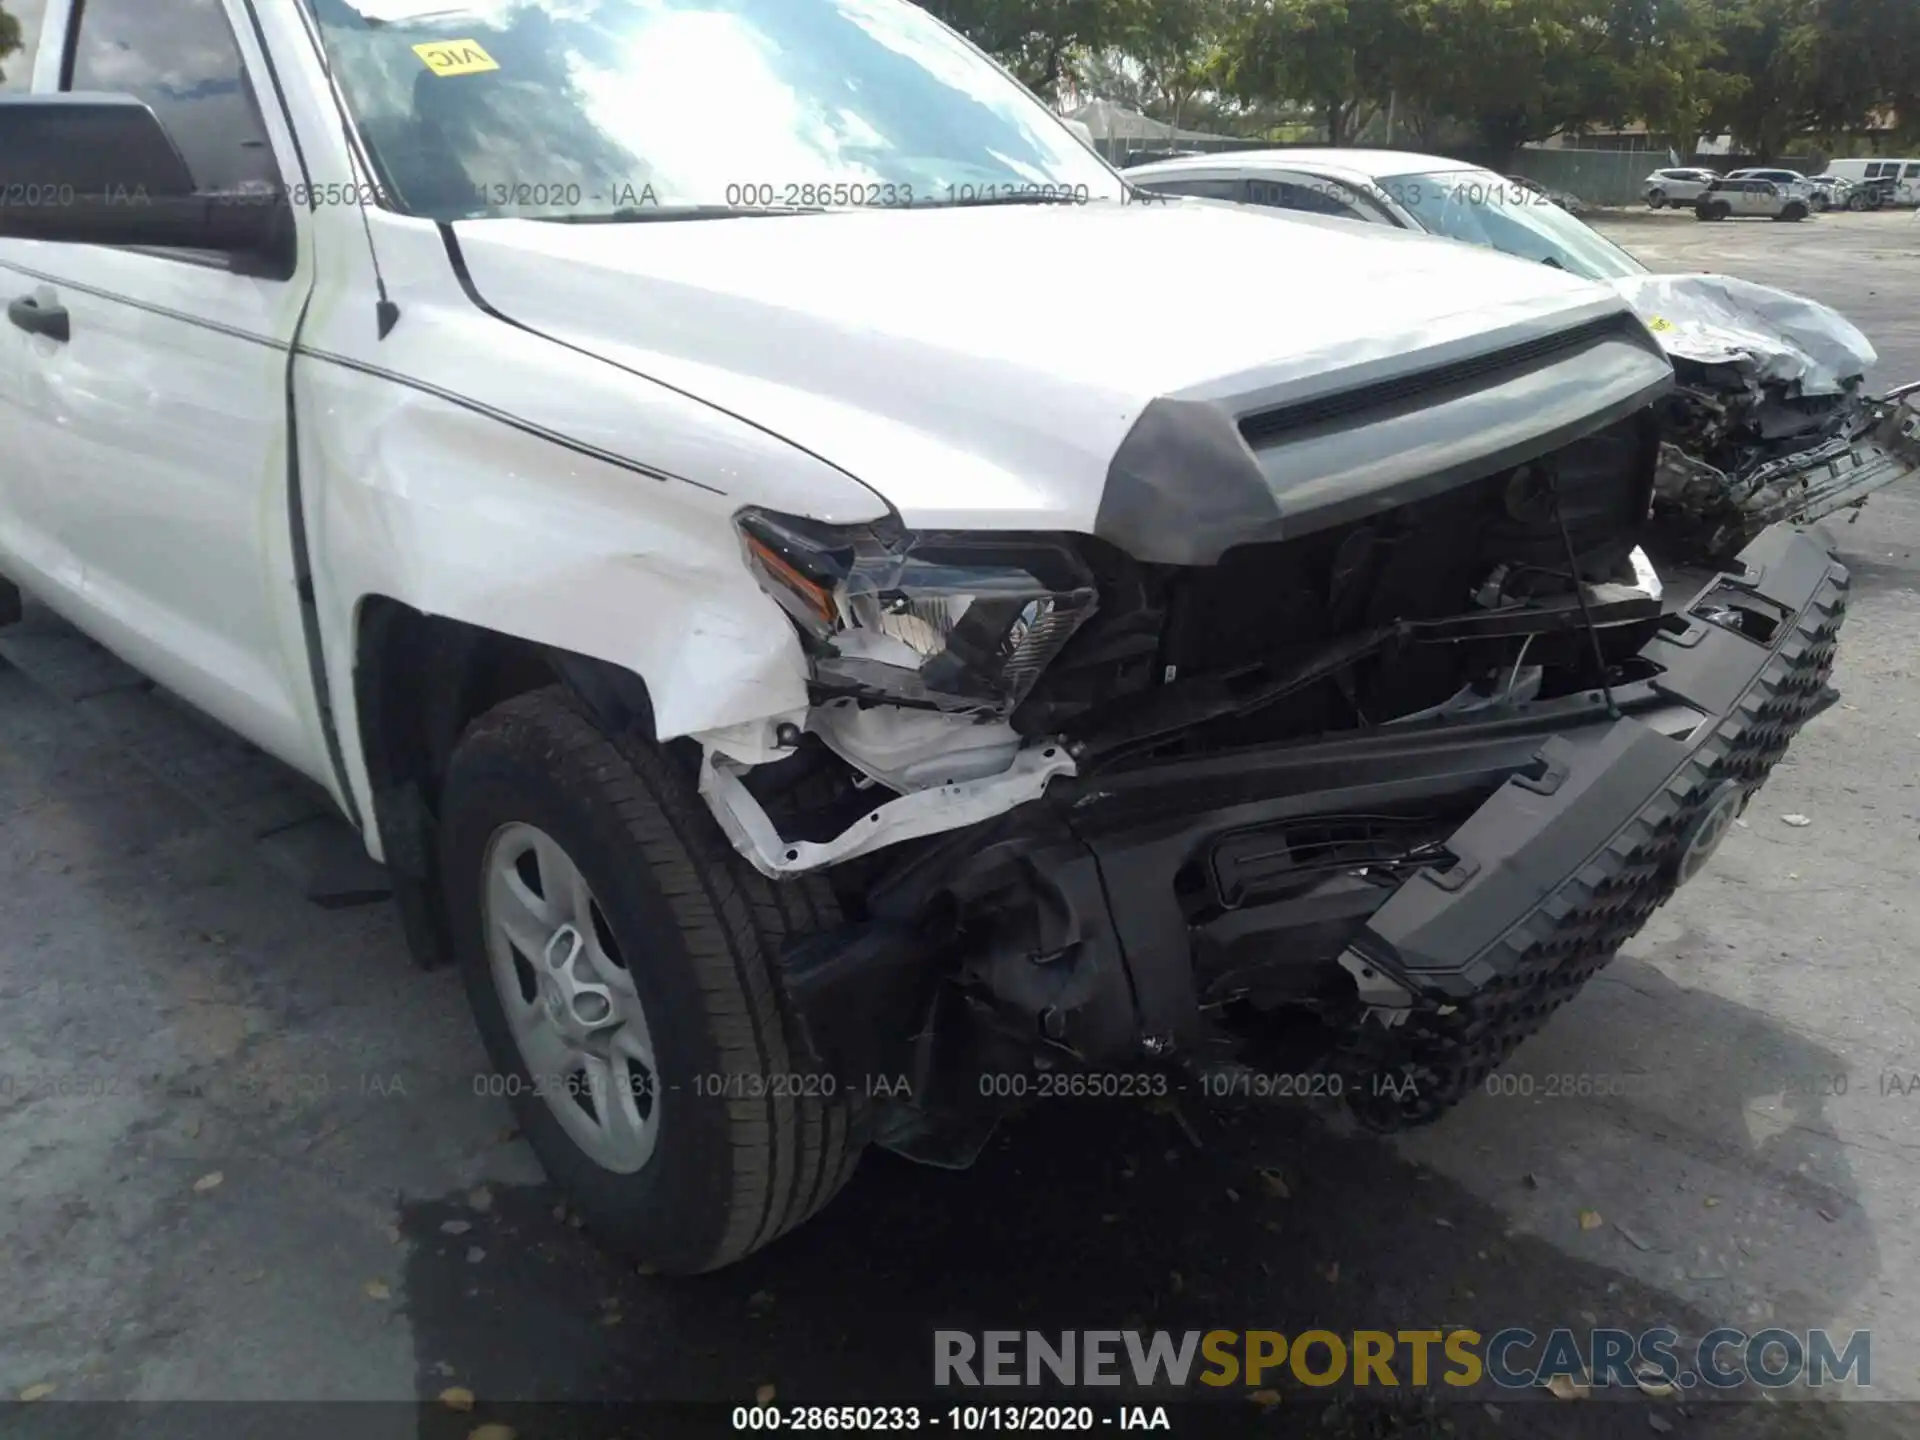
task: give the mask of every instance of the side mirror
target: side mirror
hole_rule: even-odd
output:
[[[192,249],[292,261],[291,212],[282,195],[270,193],[199,191],[189,168],[159,119],[144,102],[127,95],[66,93],[0,97],[0,238],[100,245]]]

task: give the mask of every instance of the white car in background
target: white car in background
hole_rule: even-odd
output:
[[[1800,222],[1812,214],[1813,202],[1787,183],[1758,176],[1733,175],[1714,181],[1694,204],[1695,217],[1703,221],[1722,221],[1738,217],[1761,217],[1779,221]]]
[[[1739,169],[1729,172],[1725,178],[1731,180],[1766,181],[1779,187],[1788,196],[1812,204],[1817,187],[1801,172],[1789,169],[1760,167]]]
[[[1660,209],[1669,204],[1685,204],[1696,200],[1719,175],[1711,169],[1692,167],[1677,167],[1657,170],[1651,173],[1643,183],[1643,195],[1650,208]]]
[[[1850,180],[1834,174],[1822,174],[1808,178],[1811,189],[1811,202],[1815,211],[1856,208],[1854,202],[1856,187]],[[1858,208],[1867,208],[1862,203]]]

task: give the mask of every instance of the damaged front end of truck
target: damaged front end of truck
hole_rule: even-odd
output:
[[[1772,287],[1714,275],[1645,275],[1615,282],[1668,350],[1678,384],[1666,410],[1667,434],[1656,483],[1656,521],[1674,558],[1722,564],[1772,523],[1809,524],[1851,508],[1855,520],[1868,497],[1920,471],[1920,383],[1902,385],[1875,396],[1864,379],[1878,357],[1863,333],[1829,307]]]
[[[846,1076],[906,1076],[908,1096],[884,1105],[882,1143],[931,1163],[966,1164],[1006,1109],[1065,1073],[1090,1093],[1156,1093],[1144,1074],[1226,1096],[1253,1074],[1310,1074],[1378,1129],[1427,1122],[1472,1091],[1699,869],[1804,723],[1827,706],[1847,572],[1807,535],[1773,528],[1689,602],[1672,609],[1638,543],[1653,500],[1672,374],[1639,324],[1618,313],[1456,363],[1299,404],[1236,396],[1154,403],[1120,451],[1093,534],[928,535],[893,523],[833,528],[754,509],[738,517],[747,564],[789,615],[810,657],[812,709],[778,761],[749,767],[707,750],[701,789],[735,846],[768,876],[824,872],[850,922],[785,954],[782,980],[824,1063]]]

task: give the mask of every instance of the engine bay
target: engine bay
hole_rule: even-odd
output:
[[[768,874],[790,874],[860,859],[905,864],[899,846],[976,823],[1038,796],[1056,774],[1085,775],[1549,701],[1627,680],[1661,616],[1660,582],[1639,546],[1660,442],[1659,419],[1650,408],[1530,461],[1343,525],[1230,550],[1208,567],[1141,563],[1096,537],[1020,537],[967,572],[933,542],[915,549],[815,563],[816,538],[757,522],[747,542],[768,550],[760,563],[794,588],[816,658],[813,709],[783,760],[747,768],[708,754],[701,786],[737,845]],[[952,590],[990,590],[986,578],[1024,554],[1038,555],[1047,581],[992,580],[1015,622],[1009,641],[973,645],[964,683],[928,627],[946,624],[950,651],[980,606],[920,614],[886,578],[918,564]],[[877,640],[827,628],[826,582],[857,583],[872,574],[853,618],[871,617]],[[893,680],[887,692],[863,684],[883,646],[935,654],[906,686]],[[1072,625],[1048,625],[1067,609],[1048,597],[1071,596]]]

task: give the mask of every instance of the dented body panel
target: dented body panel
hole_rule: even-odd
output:
[[[804,669],[780,613],[742,569],[731,516],[738,506],[775,497],[845,521],[875,518],[887,509],[870,489],[775,437],[699,402],[512,327],[481,311],[462,293],[437,228],[401,217],[378,216],[374,239],[405,320],[384,342],[373,333],[370,310],[346,306],[308,328],[295,364],[294,383],[316,558],[315,583],[326,632],[341,639],[329,656],[337,694],[350,695],[355,617],[368,597],[385,596],[422,612],[606,661],[645,679],[662,735],[680,735],[805,712]]]
[[[1920,386],[1904,385],[1877,397],[1867,394],[1864,377],[1879,357],[1864,333],[1830,307],[1786,291],[1721,275],[1645,275],[1613,282],[1673,358],[1679,382],[1656,486],[1658,508],[1704,559],[1726,559],[1767,525],[1785,521],[1807,524],[1864,503],[1871,495],[1920,471],[1920,413],[1908,400]]]
[[[1614,284],[1674,358],[1706,366],[1733,365],[1749,370],[1761,381],[1793,386],[1806,395],[1838,394],[1877,363],[1877,353],[1864,333],[1831,307],[1778,288],[1717,274],[1648,274],[1614,280]]]

